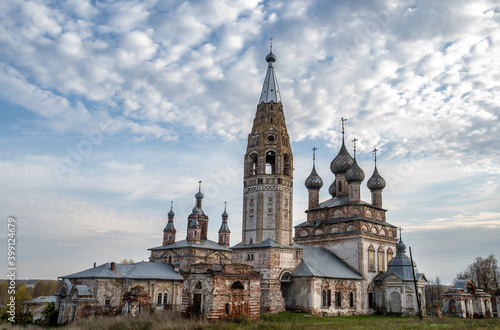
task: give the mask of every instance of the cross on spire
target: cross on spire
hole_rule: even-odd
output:
[[[316,153],[317,148],[315,147],[312,148],[313,154],[313,165],[315,163]]]
[[[343,137],[345,133],[345,131],[344,122],[348,120],[343,117],[341,117],[342,133]]]
[[[201,180],[197,183],[199,183],[199,190],[201,193],[201,187],[202,181]]]
[[[359,139],[355,138],[352,140],[354,147],[354,159],[356,156],[356,143],[358,140]]]
[[[227,203],[227,201],[224,202],[225,206],[224,211],[226,211]]]
[[[270,37],[269,41],[270,39],[270,48],[272,52],[272,42],[274,38],[272,37]]]
[[[403,228],[401,227],[399,227],[398,230],[400,233],[400,242],[402,239],[402,234]]]
[[[375,148],[373,151],[374,153],[374,160],[376,164],[377,158],[377,153],[378,149]]]
[[[171,210],[173,210],[173,201],[171,201]]]

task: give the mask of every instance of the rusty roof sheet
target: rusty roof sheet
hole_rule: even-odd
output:
[[[282,248],[293,249],[302,248],[301,246],[295,243],[291,245],[280,244],[270,238],[267,239],[257,244],[247,244],[245,245],[241,242],[230,248],[233,249],[243,249],[262,248],[273,247]]]
[[[172,265],[163,263],[147,262],[139,262],[132,264],[116,264],[114,270],[111,270],[111,263],[106,263],[102,265],[95,267],[76,273],[61,277],[64,279],[87,278],[113,278],[118,279],[122,278],[135,279],[153,279],[176,280],[184,280],[181,274],[175,272]]]
[[[332,252],[324,248],[312,247],[303,247],[303,259],[294,272],[292,277],[324,277],[328,278],[351,279],[362,280],[365,278],[358,273],[355,269],[349,266]]]
[[[341,223],[346,222],[358,220],[360,220],[372,223],[386,226],[396,228],[398,227],[386,222],[382,221],[364,217],[357,215],[352,215],[354,216],[347,217],[331,218],[333,219],[324,220],[306,221],[295,226],[294,227],[294,228],[301,227],[318,227],[323,222],[327,224]]]
[[[386,211],[385,209],[375,206],[373,204],[363,201],[358,202],[360,203],[356,203],[349,201],[349,196],[340,196],[338,197],[334,197],[325,201],[314,207],[307,210],[306,209],[306,213],[312,210],[316,210],[328,208],[336,207],[344,205],[364,205],[369,206],[373,208]]]
[[[201,240],[200,243],[191,242],[187,242],[187,240],[182,240],[168,245],[155,247],[147,250],[167,250],[172,249],[192,247],[193,248],[208,249],[215,250],[230,251],[230,249],[222,245],[221,245],[214,241],[208,240]]]

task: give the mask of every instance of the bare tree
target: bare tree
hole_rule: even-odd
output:
[[[464,271],[460,272],[456,275],[455,280],[465,279],[469,279],[473,281],[477,286],[479,288],[493,295],[497,289],[499,285],[500,281],[500,268],[496,259],[493,254],[492,254],[485,258],[477,257],[473,263],[467,266],[467,267]]]

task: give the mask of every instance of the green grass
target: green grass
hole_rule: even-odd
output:
[[[258,322],[245,319],[234,321],[225,321],[211,322],[201,319],[181,318],[179,314],[170,312],[161,314],[143,314],[137,317],[104,317],[83,319],[67,327],[61,327],[57,329],[80,330],[113,330],[130,329],[135,330],[184,329],[188,330],[195,329],[222,330],[245,329],[268,329],[273,330],[290,329],[294,330],[305,329],[309,330],[322,329],[381,329],[385,330],[400,329],[500,329],[500,319],[496,318],[480,319],[442,318],[427,317],[421,322],[418,317],[397,317],[370,315],[366,316],[341,316],[319,317],[303,313],[293,313],[263,314]],[[15,327],[11,329],[21,329],[21,327]],[[1,324],[0,329],[7,325]]]

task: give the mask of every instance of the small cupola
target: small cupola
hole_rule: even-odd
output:
[[[219,230],[219,244],[225,246],[229,246],[230,244],[230,231],[228,225],[228,214],[226,210],[227,206],[227,202],[225,202],[224,212],[222,213],[221,218],[222,216],[222,221],[221,226]]]
[[[317,173],[315,168],[315,164],[316,152],[317,148],[313,147],[313,165],[311,173],[305,180],[305,186],[308,190],[309,209],[318,205],[319,205],[319,189],[323,186],[323,182],[321,178]]]
[[[385,179],[379,174],[377,167],[377,151],[376,147],[373,151],[374,153],[374,158],[375,166],[373,174],[367,182],[367,187],[371,190],[372,205],[379,207],[382,207],[382,191],[386,185]]]
[[[355,203],[360,203],[360,187],[361,183],[364,179],[365,175],[363,171],[359,166],[356,160],[356,142],[359,140],[353,138],[354,152],[354,157],[352,166],[346,171],[345,175],[345,179],[348,183],[349,195],[349,201]]]

